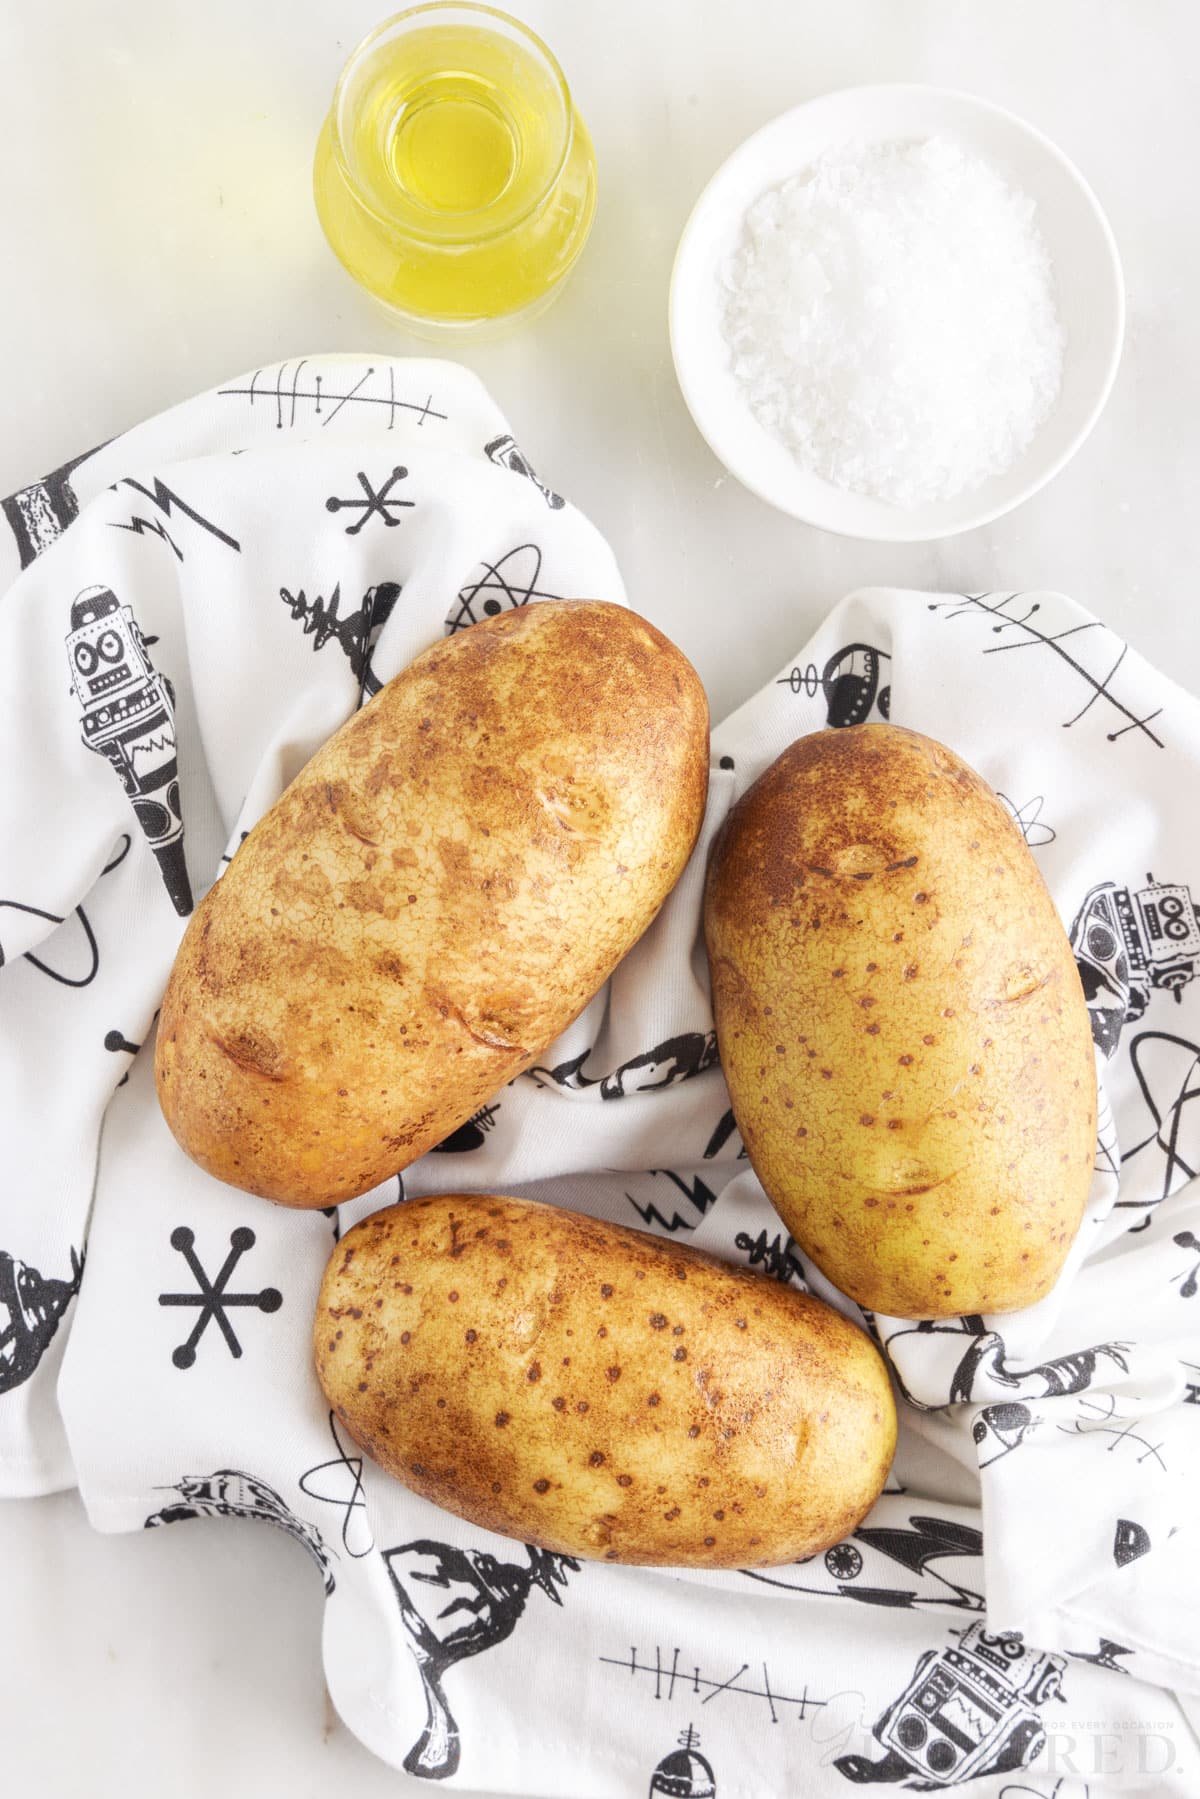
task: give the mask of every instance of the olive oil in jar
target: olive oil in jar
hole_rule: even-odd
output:
[[[329,242],[351,273],[373,293],[416,322],[451,325],[474,323],[529,311],[552,297],[583,246],[594,208],[595,182],[592,148],[558,66],[540,41],[515,21],[486,7],[433,5],[402,14],[368,38],[346,65],[318,146],[314,178],[318,211]]]

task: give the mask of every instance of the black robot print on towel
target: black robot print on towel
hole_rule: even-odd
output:
[[[382,1552],[423,1686],[427,1710],[426,1723],[402,1764],[408,1773],[428,1779],[445,1779],[456,1773],[461,1753],[459,1731],[442,1686],[448,1671],[459,1662],[498,1645],[512,1635],[535,1585],[557,1606],[563,1604],[558,1589],[566,1586],[568,1571],[579,1571],[579,1562],[526,1544],[527,1563],[501,1562],[488,1553],[421,1539]]]
[[[79,1292],[83,1267],[82,1256],[72,1248],[70,1253],[71,1273],[67,1279],[47,1277],[6,1251],[0,1249],[0,1396],[29,1381],[54,1337],[71,1299]]]
[[[1082,899],[1069,933],[1089,1011],[1094,1039],[1107,1060],[1114,1056],[1123,1026],[1141,1019],[1156,992],[1169,992],[1180,1003],[1184,988],[1200,974],[1200,914],[1187,884],[1163,884],[1148,873],[1144,887],[1136,888],[1106,881],[1093,886]]]
[[[938,1791],[981,1776],[1006,1773],[1028,1766],[1044,1747],[1047,1738],[1038,1709],[1049,1701],[1062,1698],[1063,1658],[1027,1648],[1020,1633],[989,1634],[983,1622],[974,1623],[949,1646],[922,1654],[905,1689],[885,1708],[871,1729],[884,1754],[876,1760],[857,1753],[838,1756],[834,1764],[845,1778],[858,1785],[899,1783],[915,1791]]]
[[[80,593],[72,605],[66,647],[72,685],[80,709],[83,745],[108,761],[130,799],[139,824],[153,852],[172,903],[182,917],[192,912],[193,898],[184,855],[184,831],[178,774],[174,691],[169,681],[153,666],[145,638],[131,609],[106,587],[93,586]]]
[[[262,1480],[238,1469],[219,1469],[206,1476],[186,1475],[170,1490],[177,1497],[144,1520],[146,1529],[195,1518],[212,1517],[233,1517],[272,1523],[299,1542],[313,1558],[322,1574],[327,1595],[334,1591],[335,1583],[330,1554],[317,1529],[292,1511],[277,1491]]]

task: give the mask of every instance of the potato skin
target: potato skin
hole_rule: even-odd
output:
[[[534,1202],[503,1197],[450,1195],[395,1205],[362,1221],[337,1244],[323,1279],[314,1323],[314,1350],[319,1381],[339,1418],[379,1464],[419,1494],[478,1525],[568,1555],[628,1563],[720,1568],[780,1563],[815,1553],[852,1531],[880,1492],[895,1448],[896,1416],[886,1368],[867,1336],[824,1302],[662,1239]]]
[[[156,1079],[163,1115],[186,1153],[220,1180],[291,1206],[329,1206],[371,1189],[437,1144],[536,1058],[579,1012],[650,923],[686,864],[701,825],[708,781],[708,706],[699,678],[679,650],[637,614],[605,602],[542,602],[489,619],[428,649],[332,737],[253,830],[189,922],[164,999],[157,1038]]]
[[[1022,836],[989,787],[944,745],[900,727],[874,724],[810,735],[792,744],[734,806],[714,844],[707,877],[705,923],[719,1048],[739,1130],[763,1187],[800,1246],[840,1289],[871,1310],[917,1318],[1013,1310],[1034,1303],[1052,1287],[1082,1218],[1095,1153],[1096,1083],[1089,1019],[1071,947]]]

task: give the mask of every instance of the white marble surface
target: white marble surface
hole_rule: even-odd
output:
[[[1200,686],[1193,566],[1200,486],[1200,333],[1196,326],[1200,265],[1194,194],[1200,127],[1194,93],[1200,14],[1185,0],[728,0],[508,0],[557,49],[597,143],[602,197],[591,245],[564,300],[522,335],[462,352],[489,383],[534,461],[604,528],[620,557],[633,602],[679,641],[702,671],[719,717],[782,665],[834,598],[862,582],[964,587],[1059,586],[1072,592],[1187,685]],[[1062,144],[1096,187],[1121,244],[1130,299],[1126,359],[1105,418],[1070,469],[1008,520],[939,545],[890,548],[829,538],[770,512],[723,475],[690,424],[670,371],[664,304],[673,246],[694,196],[728,150],[754,127],[801,99],[840,84],[913,79],[968,88],[1021,112]],[[0,493],[198,388],[243,369],[316,349],[418,349],[354,289],[323,246],[310,205],[311,147],[340,61],[381,10],[373,0],[161,0],[153,9],[135,0],[0,7],[0,107],[6,122],[6,178],[0,184],[0,338],[5,358]],[[220,1523],[120,1540],[92,1535],[74,1496],[0,1505],[0,1765],[5,1793],[188,1798],[211,1790],[365,1799],[409,1785],[363,1752],[329,1713],[319,1668],[320,1584],[293,1543],[251,1525]]]

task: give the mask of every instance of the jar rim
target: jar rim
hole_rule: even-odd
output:
[[[574,102],[564,71],[546,42],[525,22],[481,0],[422,0],[421,4],[405,8],[381,21],[356,44],[343,64],[335,84],[328,121],[331,151],[342,178],[353,192],[360,206],[387,232],[399,228],[395,216],[381,210],[353,172],[341,137],[340,116],[349,78],[372,48],[398,26],[431,15],[463,12],[478,15],[481,25],[495,19],[511,30],[538,54],[545,64],[563,104],[564,128],[560,155],[544,183],[522,210],[489,229],[476,223],[459,232],[422,233],[420,227],[405,219],[401,228],[408,235],[433,245],[483,243],[500,239],[520,227],[543,206],[560,182],[574,143]]]

